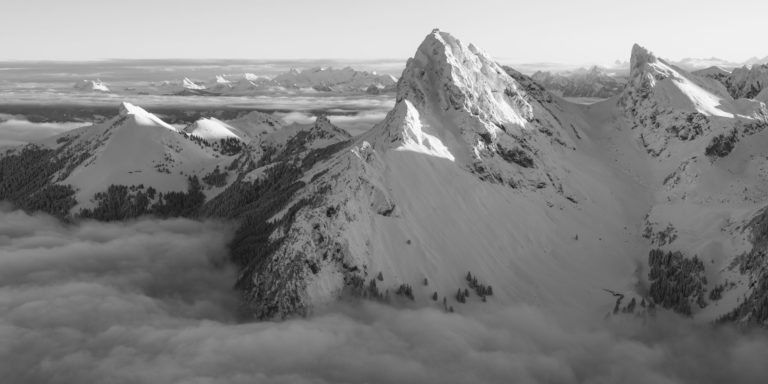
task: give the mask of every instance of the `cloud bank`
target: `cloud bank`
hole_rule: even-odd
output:
[[[388,110],[373,110],[371,111],[365,111],[353,112],[343,115],[329,115],[328,117],[331,122],[338,127],[347,131],[354,136],[361,134],[369,130],[376,124],[384,120]],[[314,122],[317,117],[313,114],[297,111],[285,113],[277,112],[274,115],[280,118],[288,124],[296,123],[301,124],[309,124]],[[341,110],[333,110],[330,112],[348,112]]]
[[[453,315],[434,308],[406,309],[367,303],[347,303],[321,311],[311,318],[278,322],[251,323],[238,321],[238,300],[231,288],[236,272],[224,262],[232,228],[222,224],[175,220],[142,220],[119,224],[89,223],[63,225],[50,218],[6,210],[0,211],[0,378],[9,383],[489,383],[763,383],[768,374],[764,360],[768,352],[768,339],[763,332],[737,332],[731,329],[697,325],[675,317],[660,315],[653,319],[625,317],[604,320],[600,315],[552,312],[521,305],[503,308],[491,303],[463,306]]]
[[[0,146],[5,145],[17,145],[50,137],[63,132],[84,126],[90,124],[81,122],[41,123],[37,123],[31,122],[21,117],[3,114],[0,114]]]

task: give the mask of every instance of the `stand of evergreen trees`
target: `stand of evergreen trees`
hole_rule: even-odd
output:
[[[74,197],[75,191],[70,185],[53,185],[50,181],[56,173],[64,169],[66,163],[57,157],[57,151],[32,145],[28,145],[14,153],[9,153],[0,158],[0,200],[6,200],[27,211],[42,211],[61,218],[67,217],[69,210],[77,203]]]
[[[175,217],[195,217],[205,201],[205,196],[202,191],[202,187],[199,180],[196,176],[189,176],[188,181],[188,187],[186,192],[174,191],[164,193],[157,193],[155,189],[150,187],[145,190],[143,185],[138,186],[110,185],[106,191],[97,193],[94,198],[96,205],[93,209],[81,209],[78,216],[82,218],[94,219],[101,221],[119,221],[138,217],[144,215],[152,215],[164,218]]]
[[[695,303],[701,308],[705,308],[706,304],[704,298],[706,282],[704,263],[696,256],[692,258],[686,258],[679,252],[665,252],[656,248],[649,252],[649,280],[651,281],[649,294],[653,302],[663,307],[688,316],[692,314],[691,304]]]
[[[222,187],[226,185],[227,181],[228,171],[221,171],[218,164],[213,171],[206,175],[202,177],[203,182],[211,186],[218,187]]]

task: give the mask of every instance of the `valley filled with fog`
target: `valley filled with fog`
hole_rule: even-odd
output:
[[[724,382],[759,383],[768,373],[762,359],[768,351],[768,338],[762,333],[699,325],[663,312],[652,318],[607,318],[601,313],[587,313],[577,306],[549,310],[521,304],[505,307],[474,303],[453,314],[437,309],[344,300],[309,317],[277,322],[254,322],[243,319],[232,283],[237,271],[228,261],[226,244],[232,236],[232,226],[214,222],[145,219],[111,224],[88,222],[70,226],[45,215],[31,215],[4,207],[0,214],[0,340],[0,376],[22,383],[116,382],[121,383],[191,382],[200,383],[333,383],[337,382],[506,383],[511,376],[519,382],[542,383],[659,383],[682,382],[713,383]]]

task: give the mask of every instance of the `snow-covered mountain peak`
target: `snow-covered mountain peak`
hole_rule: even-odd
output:
[[[448,152],[465,163],[469,163],[480,157],[481,148],[492,142],[502,133],[513,134],[531,130],[534,117],[534,106],[522,86],[488,55],[473,45],[468,45],[448,33],[435,30],[421,42],[413,58],[409,59],[398,84],[397,103],[407,100],[410,104],[401,104],[393,116],[412,116],[407,112],[410,105],[418,112],[421,131],[444,144]],[[409,137],[408,132],[390,132],[383,135],[390,137]],[[408,128],[407,124],[400,127],[390,124],[390,129],[403,130]]]
[[[511,123],[515,125],[524,126],[531,113],[530,105],[518,96],[518,85],[498,64],[476,47],[465,44],[448,33],[435,31],[427,36],[412,59],[409,59],[398,88],[398,100],[408,99],[418,108],[436,108],[443,111],[456,110],[464,110],[485,120],[500,124]]]
[[[128,102],[122,102],[119,108],[119,118],[132,118],[136,124],[144,126],[159,126],[173,131],[178,133],[178,129],[166,123],[161,119],[155,115],[139,107]]]

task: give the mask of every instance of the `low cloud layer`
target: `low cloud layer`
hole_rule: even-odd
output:
[[[88,125],[88,123],[76,122],[48,123],[37,123],[31,122],[23,118],[10,115],[0,114],[0,146],[5,145],[17,145],[45,138],[73,129]]]
[[[368,303],[349,303],[326,309],[310,318],[278,322],[249,323],[237,322],[237,298],[231,289],[236,273],[224,263],[230,226],[181,220],[142,220],[121,224],[86,223],[67,227],[47,217],[3,210],[0,217],[0,378],[11,383],[328,383],[344,382],[423,383],[764,383],[768,373],[764,360],[768,352],[768,340],[762,332],[739,333],[728,328],[715,328],[661,315],[653,319],[623,317],[605,320],[600,316],[547,312],[527,306],[500,307],[492,303],[460,307],[460,313],[449,314],[437,309],[400,309]]]
[[[332,115],[328,116],[332,123],[342,129],[346,130],[354,136],[358,135],[367,131],[375,125],[383,120],[389,110],[378,110],[376,111],[365,111],[355,112],[344,115]],[[290,125],[292,123],[307,124],[315,122],[316,116],[309,113],[296,111],[287,113],[276,113],[275,115]],[[333,111],[336,112],[346,112],[344,111]]]
[[[78,105],[100,107],[114,107],[116,112],[120,102],[125,101],[147,108],[174,106],[180,109],[189,108],[214,108],[218,107],[267,110],[306,111],[335,109],[344,111],[385,110],[391,109],[395,103],[394,95],[388,94],[375,96],[371,95],[343,95],[320,93],[307,94],[299,91],[293,94],[277,94],[246,96],[182,96],[160,95],[109,95],[69,91],[68,93],[62,93],[47,89],[39,90],[23,90],[3,89],[0,84],[0,105],[44,106],[48,108],[58,105]]]

